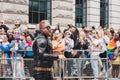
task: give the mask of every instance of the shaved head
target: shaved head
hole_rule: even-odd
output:
[[[39,24],[39,29],[42,29],[48,26],[50,26],[50,22],[47,20],[42,20]]]

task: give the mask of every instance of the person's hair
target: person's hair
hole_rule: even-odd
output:
[[[26,39],[29,35],[32,40],[33,42],[34,38],[31,34],[27,34],[26,37]]]
[[[40,21],[39,25],[39,29],[41,29],[47,26],[50,26],[50,24],[48,20],[43,20],[41,21]]]
[[[110,30],[109,32],[106,28],[104,31],[104,35],[106,35],[110,38],[112,38],[112,36],[110,32]]]
[[[66,25],[70,27],[68,28],[71,28],[71,25],[70,24]]]
[[[59,32],[61,33],[61,30],[59,24],[57,24]]]
[[[80,27],[83,29],[86,27],[84,26]]]
[[[95,26],[92,26],[92,29],[95,30]]]

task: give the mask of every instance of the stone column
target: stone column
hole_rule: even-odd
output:
[[[14,22],[14,21],[19,20],[21,22],[21,26],[25,27],[28,23],[28,6],[29,8],[28,4],[28,0],[0,0],[0,20],[1,20],[6,22],[8,27],[13,27],[14,25],[13,26]]]
[[[93,26],[98,27],[100,24],[100,0],[87,0],[87,25],[88,27]]]
[[[109,27],[114,27],[112,28],[116,29],[120,28],[120,0],[109,0],[109,24],[110,22]]]
[[[68,24],[72,24],[75,25],[75,0],[52,0],[52,25],[55,25],[59,23],[60,25],[60,27],[64,27]]]

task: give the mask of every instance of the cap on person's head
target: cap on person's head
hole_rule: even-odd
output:
[[[40,21],[39,25],[39,29],[42,29],[48,26],[50,26],[50,22],[47,20],[43,20],[41,21]]]

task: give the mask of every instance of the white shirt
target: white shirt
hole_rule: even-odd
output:
[[[90,47],[91,51],[91,56],[95,56],[100,54],[102,52],[100,51],[99,50],[96,46],[101,44],[100,43],[99,39],[97,39],[93,38],[93,42],[92,40]]]

